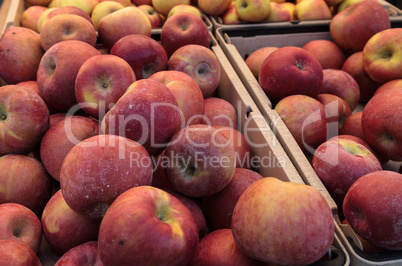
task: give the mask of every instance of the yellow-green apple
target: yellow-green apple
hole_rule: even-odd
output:
[[[148,36],[140,34],[130,34],[117,41],[110,50],[110,54],[117,56],[125,60],[130,65],[134,72],[137,80],[150,78],[149,77],[153,74],[160,71],[166,70],[168,62],[168,57],[164,48],[158,41]]]
[[[0,88],[0,134],[1,138],[0,147],[0,156],[8,153],[20,154],[29,153],[38,147],[43,136],[49,127],[49,112],[45,103],[37,93],[20,85],[5,85]]]
[[[185,72],[195,79],[200,88],[203,93],[204,98],[213,95],[219,85],[221,74],[221,68],[219,60],[212,50],[204,46],[195,44],[191,44],[180,47],[172,54],[168,61],[168,70],[175,70]]]
[[[267,22],[276,22],[289,21],[291,20],[291,16],[289,10],[279,3],[271,1],[271,10],[268,16],[265,20]]]
[[[113,0],[111,1],[119,3],[125,7],[130,6],[131,6],[134,4],[130,1],[132,0]],[[111,0],[98,0],[99,3],[109,1]]]
[[[87,242],[96,240],[97,238],[101,220],[99,219],[92,219],[87,217],[72,210],[67,204],[60,189],[49,199],[49,200],[45,207],[41,217],[41,221],[43,230],[43,234],[51,249],[61,255],[65,254],[68,251],[76,246]]]
[[[402,122],[402,107],[400,103],[402,102],[402,90],[397,90],[390,90],[379,93],[371,98],[364,108],[361,120],[362,120],[362,126],[365,139],[369,144],[377,153],[395,161],[402,161],[402,136],[401,132]]]
[[[42,6],[46,6],[53,0],[28,0],[26,1],[28,5],[32,6],[37,5]]]
[[[320,93],[333,94],[341,98],[347,102],[352,112],[356,108],[359,102],[360,94],[360,90],[359,86],[356,81],[351,75],[344,71],[340,69],[323,69],[323,84]]]
[[[283,98],[275,107],[275,109],[278,113],[301,149],[307,154],[313,154],[315,149],[327,139],[327,122],[324,105],[314,98],[303,95],[297,94]]]
[[[55,180],[60,181],[60,172],[63,161],[69,151],[77,144],[83,140],[98,134],[99,132],[99,123],[91,118],[75,115],[67,116],[49,128],[43,137],[40,146],[40,157],[43,164],[47,171]]]
[[[201,203],[199,199],[186,196],[178,192],[174,191],[168,191],[170,190],[166,191],[179,200],[189,209],[197,225],[198,230],[199,234],[199,238],[201,238],[207,234],[209,230],[207,226],[207,225],[204,213],[201,209]]]
[[[304,1],[300,1],[295,4],[295,11],[294,9],[296,19],[301,20],[329,20],[332,18],[332,14],[330,9],[325,0],[302,0]]]
[[[141,5],[137,7],[144,12],[146,14],[150,21],[152,29],[153,28],[160,28],[162,25],[162,19],[159,13],[159,12],[156,11],[153,6],[149,5]]]
[[[291,20],[295,20],[296,19],[295,16],[295,3],[291,2],[288,2],[287,1],[279,3],[286,8],[287,9],[288,9],[291,16]]]
[[[180,4],[182,5],[177,5],[172,8],[171,9],[168,14],[167,17],[168,18],[174,15],[175,14],[182,12],[191,13],[201,18],[202,18],[202,14],[199,8],[196,7],[196,6],[184,4]]]
[[[2,190],[0,196],[0,203],[9,203],[11,202],[23,205],[32,210],[36,215],[40,215],[51,195],[51,181],[50,177],[41,163],[36,159],[24,155],[10,154],[0,156],[0,165],[2,170],[0,174],[0,179]]]
[[[0,240],[11,239],[21,241],[29,246],[36,252],[38,252],[40,245],[42,237],[42,230],[41,223],[37,215],[30,209],[23,205],[16,203],[4,203],[0,205],[0,217],[2,222],[0,225]]]
[[[339,133],[342,135],[352,135],[364,140],[364,136],[363,131],[361,120],[362,115],[362,111],[360,111],[354,113],[347,118],[344,122],[343,126]]]
[[[202,121],[204,113],[204,100],[202,92],[198,85],[193,78],[184,72],[172,70],[168,71],[166,70],[157,72],[148,78],[150,79],[158,81],[166,85],[174,95],[179,107],[183,117],[185,125],[186,126],[194,124],[198,124]]]
[[[365,146],[351,139],[341,138],[334,137],[326,141],[317,148],[313,155],[312,164],[313,168],[324,185],[332,197],[341,209],[346,194],[352,184],[361,177],[366,174],[375,171],[382,170],[381,164],[375,155]]]
[[[183,12],[174,15],[167,19],[162,27],[161,34],[161,43],[169,58],[177,49],[186,45],[193,44],[201,45],[209,48],[210,44],[210,39],[209,30],[207,26],[203,20],[197,16],[190,13]]]
[[[245,62],[248,67],[256,79],[258,79],[260,70],[263,62],[270,54],[280,48],[277,47],[267,46],[268,47],[263,47],[256,50],[249,55],[245,60]]]
[[[161,14],[165,16],[167,16],[170,10],[175,6],[184,4],[188,5],[190,4],[190,0],[152,0],[152,6]]]
[[[260,174],[254,171],[248,169],[242,168],[236,168],[232,179],[226,187],[217,193],[208,197],[204,197],[202,201],[202,210],[206,218],[211,229],[212,230],[225,229],[231,229],[232,214],[236,204],[240,196],[246,188],[256,181],[263,178]]]
[[[165,155],[168,161],[168,165],[165,170],[168,179],[176,191],[191,197],[204,197],[213,195],[223,189],[232,179],[235,168],[236,161],[234,149],[229,140],[221,133],[217,129],[210,126],[197,124],[185,127],[174,135],[168,144],[165,150]]]
[[[121,194],[112,204],[102,220],[99,232],[98,243],[98,249],[101,262],[106,266],[111,265],[126,265],[130,264],[134,261],[140,265],[150,264],[159,265],[188,265],[191,261],[198,245],[198,227],[191,213],[185,205],[169,193],[157,188],[149,186],[139,186],[130,189]]]
[[[26,244],[20,241],[16,240],[9,239],[0,240],[0,255],[2,264],[7,265],[22,265],[41,266],[42,264],[37,254]]]
[[[325,0],[326,4],[331,8],[331,7],[335,7],[340,6],[338,5],[346,0]]]
[[[198,0],[198,6],[202,12],[203,12],[208,15],[214,16],[218,16],[223,14],[224,12],[228,10],[232,3],[232,0],[220,0],[216,1],[208,0]]]
[[[369,76],[364,68],[363,59],[363,51],[359,51],[349,55],[343,64],[341,69],[349,74],[354,78],[358,85],[360,89],[360,93],[359,102],[365,102],[369,101],[374,94],[381,85],[381,83],[376,82]]]
[[[401,250],[402,246],[402,233],[400,229],[400,225],[402,221],[401,197],[402,189],[402,174],[392,171],[383,170],[370,173],[363,176],[352,185],[346,195],[343,205],[343,210],[345,217],[353,230],[363,238],[377,246],[390,250]]]
[[[20,22],[22,27],[25,27],[30,29],[36,32],[38,32],[38,28],[37,26],[40,15],[46,10],[48,9],[47,7],[38,5],[33,5],[24,10],[21,16]]]
[[[197,249],[193,259],[191,265],[195,266],[212,265],[264,265],[264,263],[253,259],[246,255],[241,251],[238,248],[234,240],[232,230],[230,229],[219,229],[211,232],[201,239],[197,247]]]
[[[167,86],[160,82],[149,79],[143,79],[135,82],[128,88],[126,92],[106,114],[103,118],[101,128],[103,133],[120,135],[140,143],[148,152],[152,156],[160,154],[166,146],[170,139],[180,128],[183,122],[183,118],[181,112],[174,95]]]
[[[222,23],[225,24],[238,24],[242,23],[242,21],[237,13],[235,5],[232,4],[228,9],[228,10],[221,15]]]
[[[59,7],[74,6],[79,8],[83,10],[89,15],[91,14],[94,7],[98,4],[98,0],[58,0],[56,4],[55,2],[55,7]]]
[[[97,36],[96,31],[92,23],[80,16],[71,14],[61,14],[49,19],[45,25],[42,28],[40,35],[40,40],[42,48],[46,51],[52,46],[57,43],[62,41],[71,40],[77,40],[85,42],[95,47],[97,40]]]
[[[37,31],[39,34],[43,26],[47,20],[47,18],[50,12],[51,12],[57,9],[58,8],[53,7],[53,8],[48,7],[47,10],[46,10],[39,16],[37,24]]]
[[[22,81],[35,80],[36,73],[38,69],[39,63],[44,52],[40,44],[40,35],[36,32],[28,28],[15,26],[7,29],[0,38],[0,77],[8,84],[15,84]]]
[[[98,28],[98,32],[100,40],[106,48],[111,49],[114,44],[119,40],[124,37],[131,34],[142,34],[150,37],[152,29],[151,23],[147,15],[137,7],[133,6],[129,6],[122,9],[117,10],[105,16],[99,21]],[[126,25],[123,28],[122,25]]]
[[[131,0],[133,4],[137,5],[137,6],[145,4],[150,5],[152,5],[152,0]]]
[[[329,249],[334,239],[334,222],[330,207],[321,192],[309,185],[282,181],[274,177],[267,177],[254,182],[242,193],[233,211],[231,227],[235,242],[238,248],[247,255],[260,261],[283,265],[299,264],[304,265],[312,263],[320,259]]]
[[[327,120],[328,124],[328,128],[327,137],[335,136],[340,134],[339,133],[342,128],[345,121],[352,113],[350,108],[346,101],[339,97],[335,95],[331,94],[322,93],[317,96],[317,100],[319,100],[324,106]]]
[[[113,12],[124,8],[124,6],[120,3],[113,1],[106,1],[104,2],[99,2],[94,8],[91,14],[91,19],[94,26],[96,30],[98,30],[98,26],[101,19],[107,15],[113,13]]]
[[[136,79],[135,73],[129,64],[123,59],[117,56],[109,54],[102,54],[90,58],[82,64],[78,72],[75,82],[75,94],[77,101],[82,109],[89,115],[95,118],[101,119],[119,99],[123,95],[127,89]]]
[[[40,94],[47,104],[59,111],[67,111],[77,103],[75,95],[75,80],[78,72],[82,64],[90,57],[101,54],[94,46],[84,42],[76,40],[68,40],[66,41],[58,42],[48,49],[42,57],[37,73],[37,81]]]
[[[222,126],[213,126],[221,133],[231,142],[233,146],[235,151],[236,161],[236,167],[239,168],[254,169],[253,155],[254,156],[252,148],[252,144],[249,143],[247,138],[240,131],[235,128]]]
[[[334,10],[333,11],[335,14],[340,12],[347,8],[348,7],[356,3],[363,1],[366,1],[364,0],[345,0],[341,1],[338,5],[334,6]],[[337,0],[332,0],[335,1]]]
[[[102,218],[110,205],[121,193],[135,186],[150,185],[152,176],[152,162],[150,157],[145,148],[137,142],[121,136],[113,135],[97,135],[86,139],[75,145],[67,154],[63,162],[60,173],[60,184],[64,199],[70,208],[74,211],[78,213],[94,219]]]
[[[363,62],[364,68],[369,76],[375,81],[381,83],[385,83],[392,80],[402,78],[402,62],[401,58],[402,48],[399,44],[402,42],[402,28],[390,28],[377,33],[368,40],[363,50]]]
[[[342,49],[334,42],[330,40],[320,39],[316,39],[308,42],[301,47],[314,55],[321,64],[322,68],[325,69],[331,68],[334,69],[341,69],[346,59],[346,55]]]
[[[98,247],[98,241],[88,241],[88,242],[75,246],[65,253],[56,261],[55,266],[70,265],[101,265],[99,264]]]
[[[238,15],[239,15],[240,19],[246,22],[263,22],[268,16],[271,10],[271,7],[270,0],[236,0],[235,5],[236,10]]]
[[[363,50],[366,43],[371,37],[382,30],[389,29],[391,25],[389,17],[382,5],[378,1],[372,0],[364,0],[366,1],[361,1],[346,8],[334,16],[330,22],[330,33],[334,42],[338,44],[344,51],[350,54]],[[376,17],[376,23],[367,23],[366,19]]]
[[[202,123],[211,126],[223,126],[230,127],[236,129],[238,128],[237,117],[237,113],[233,105],[225,99],[216,97],[209,97],[204,99],[204,117]]]
[[[260,85],[274,105],[287,96],[297,94],[301,94],[315,98],[321,91],[323,80],[323,70],[321,64],[314,56],[314,55],[299,47],[290,46],[280,48],[269,55],[261,66],[258,80]]]
[[[374,95],[376,95],[383,92],[390,90],[401,90],[402,88],[402,79],[396,79],[391,81],[390,81],[383,84],[374,92]]]

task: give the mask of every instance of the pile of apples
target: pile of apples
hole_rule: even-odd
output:
[[[402,166],[391,171],[384,167],[390,160],[394,165],[402,160],[402,63],[400,55],[402,51],[402,28],[392,28],[388,14],[377,1],[366,0],[356,3],[334,16],[330,23],[331,40],[312,40],[300,47],[292,46],[280,47],[264,47],[255,51],[246,59],[246,63],[303,152],[309,157],[313,168],[338,206],[341,218],[353,228],[366,244],[364,251],[383,252],[389,250],[402,250],[402,200]],[[376,16],[375,23],[370,22]]]
[[[236,108],[218,95],[217,90],[221,80],[221,65],[216,55],[209,49],[211,33],[200,17],[187,12],[179,12],[169,17],[163,25],[159,42],[150,37],[152,28],[149,19],[138,7],[130,5],[101,17],[96,31],[91,10],[86,8],[96,1],[77,1],[78,6],[67,5],[75,1],[51,1],[47,16],[37,18],[38,31],[22,26],[11,27],[5,31],[0,40],[0,77],[7,83],[0,88],[0,261],[7,265],[73,264],[78,265],[174,265],[239,264],[256,265],[268,263],[285,264],[308,264],[325,258],[334,240],[334,221],[329,205],[319,191],[307,185],[281,181],[273,177],[265,178],[255,171],[253,148],[248,139],[238,129]],[[168,4],[177,1],[153,1],[153,3]]]

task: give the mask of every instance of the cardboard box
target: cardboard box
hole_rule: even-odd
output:
[[[255,23],[229,24],[224,24],[220,16],[209,16],[209,18],[212,23],[214,30],[215,30],[221,27],[247,27],[251,25],[261,25],[273,27],[287,27],[300,24],[303,25],[318,25],[329,24],[331,20],[313,20],[307,21],[309,20],[300,21],[302,20],[297,20],[285,22],[277,22]],[[376,1],[380,2],[390,17],[398,16],[402,16],[402,12],[401,7],[397,7],[393,1],[378,0]],[[399,6],[401,5],[399,2]]]
[[[351,265],[402,265],[402,251],[392,251],[381,254],[367,254],[363,252],[361,243],[357,236],[350,226],[341,224],[338,214],[338,208],[312,167],[309,158],[307,158],[298,145],[288,129],[275,110],[272,109],[272,105],[260,86],[258,82],[246,65],[244,59],[254,51],[265,46],[274,46],[278,47],[289,46],[296,46],[300,47],[309,41],[317,39],[321,39],[332,40],[329,30],[329,24],[322,24],[318,25],[308,24],[299,24],[286,27],[276,28],[263,25],[256,25],[245,27],[218,28],[216,31],[216,38],[237,73],[262,113],[266,118],[274,133],[283,147],[305,183],[310,185],[321,191],[330,205],[337,223],[337,233],[342,241],[351,257]],[[392,27],[402,27],[402,22],[400,18],[396,17],[391,17]],[[385,169],[398,170],[400,163],[391,162],[385,165]],[[363,106],[359,106],[360,110]]]
[[[12,26],[20,26],[20,22],[21,16],[24,11],[26,7],[24,1],[25,0],[5,0],[1,9],[0,24],[0,33],[3,33],[7,29]],[[206,24],[211,33],[213,29],[213,25],[208,16],[202,13],[202,18]],[[162,29],[163,28],[152,28],[152,34],[160,34]]]

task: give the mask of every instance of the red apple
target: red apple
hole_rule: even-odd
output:
[[[346,55],[344,51],[334,42],[330,40],[320,39],[316,39],[308,42],[301,47],[312,54],[313,54],[320,63],[323,69],[340,69],[344,63],[346,59]]]
[[[36,74],[41,59],[44,53],[40,43],[40,35],[36,32],[28,28],[22,27],[9,27],[2,35],[0,39],[0,54],[1,58],[0,63],[0,76],[7,84],[15,84],[24,81],[36,79]]]
[[[296,264],[305,265],[317,261],[327,253],[333,241],[334,235],[334,220],[329,206],[323,195],[316,189],[308,185],[282,181],[273,177],[268,177],[256,181],[246,188],[238,200],[232,215],[232,231],[237,247],[248,256],[261,261],[275,264],[286,265]]]
[[[157,156],[152,157],[153,159],[153,173],[151,185],[152,186],[159,188],[166,191],[171,191],[169,192],[175,191],[174,187],[171,184],[167,178],[165,172],[165,168],[167,167],[168,161],[166,156],[164,156],[164,150],[162,153]]]
[[[356,81],[351,75],[344,71],[339,69],[323,69],[323,85],[320,93],[332,94],[337,96],[341,98],[348,103],[348,104],[352,112],[357,106],[360,98],[360,90],[359,86]]]
[[[384,92],[390,90],[401,90],[402,86],[402,79],[397,79],[390,81],[383,84],[374,92],[374,95],[376,95],[382,92]]]
[[[168,160],[168,165],[166,169],[166,176],[176,191],[191,197],[203,197],[210,196],[220,191],[229,183],[233,176],[236,161],[234,149],[233,147],[223,134],[213,127],[204,125],[192,125],[184,128],[175,134],[170,141],[165,151],[165,155]]]
[[[390,250],[401,250],[402,246],[402,234],[400,227],[402,214],[401,203],[402,175],[396,172],[383,170],[370,173],[363,176],[353,184],[346,195],[343,206],[343,210],[345,217],[351,226],[361,237],[378,246]]]
[[[346,59],[341,69],[349,74],[354,78],[358,85],[360,89],[360,94],[359,101],[363,102],[367,102],[372,97],[375,92],[381,85],[381,84],[375,81],[369,76],[364,68],[363,59],[363,51],[359,51],[352,54]]]
[[[28,245],[34,252],[38,252],[42,237],[42,230],[41,223],[39,219],[33,211],[26,207],[20,204],[14,203],[4,203],[0,205],[0,217],[1,221],[0,228],[0,239],[3,240],[7,239],[20,241]]]
[[[248,138],[235,128],[222,126],[213,126],[217,129],[231,142],[233,147],[234,147],[236,159],[236,167],[239,168],[253,169],[254,168],[252,144],[248,142]]]
[[[290,21],[291,19],[291,15],[289,10],[279,3],[277,2],[273,2],[272,0],[271,5],[271,10],[268,16],[265,20],[267,22],[277,22]]]
[[[46,24],[42,27],[40,35],[40,40],[42,48],[46,51],[52,46],[57,43],[62,41],[71,40],[77,40],[85,42],[91,45],[91,46],[95,46],[97,41],[97,36],[96,31],[92,23],[86,19],[78,15],[70,14],[61,14],[56,16],[49,19]]]
[[[166,85],[174,95],[180,109],[182,117],[186,126],[199,123],[202,121],[204,113],[204,100],[202,92],[195,80],[190,76],[184,72],[171,70],[169,71],[161,71],[157,72],[148,78],[150,79],[158,81]]]
[[[231,103],[224,99],[215,97],[209,97],[204,100],[204,118],[202,123],[207,125],[214,126],[223,126],[232,128],[237,129],[238,125],[237,120],[237,113],[234,107]]]
[[[116,198],[119,195],[132,187],[151,184],[152,172],[152,162],[150,157],[145,148],[137,142],[121,136],[111,135],[96,135],[80,142],[71,149],[66,156],[63,162],[60,173],[60,183],[64,198],[69,207],[74,211],[91,218],[102,218],[110,205]]]
[[[67,204],[60,189],[49,200],[44,209],[41,220],[44,236],[51,249],[61,255],[63,255],[71,249],[79,245],[89,241],[93,241],[97,239],[100,223],[100,219],[91,219],[81,214],[79,214],[72,210]]]
[[[152,28],[150,20],[144,12],[134,6],[129,6],[115,11],[107,15],[100,20],[98,26],[98,34],[101,42],[106,48],[111,49],[116,42],[125,36],[132,34],[141,34],[150,37]]]
[[[269,46],[270,47],[263,47],[256,50],[249,55],[245,60],[245,62],[256,79],[258,79],[260,70],[262,65],[264,61],[270,54],[280,48],[276,47],[273,47]]]
[[[98,256],[98,245],[97,241],[90,241],[79,245],[72,248],[59,258],[55,264],[55,266],[70,265],[96,265],[100,266],[101,265],[96,263],[100,260]]]
[[[210,0],[198,0],[197,3],[201,11],[208,15],[214,16],[218,16],[222,14],[226,11],[228,10],[232,3],[232,0],[214,0],[216,1]]]
[[[36,215],[40,215],[51,195],[51,180],[43,165],[36,159],[23,155],[10,154],[0,157],[0,179],[2,190],[0,194],[0,203],[18,203],[32,210]]]
[[[226,25],[240,24],[242,21],[237,13],[235,5],[232,4],[232,6],[230,6],[228,10],[221,15],[222,23]]]
[[[5,85],[0,88],[0,156],[11,153],[17,153],[22,154],[31,152],[38,147],[43,136],[49,127],[49,112],[45,103],[37,93],[20,85]]]
[[[166,146],[170,139],[180,128],[183,123],[181,120],[180,109],[174,96],[167,86],[157,81],[149,79],[143,79],[135,82],[128,88],[126,93],[122,96],[103,118],[101,126],[103,132],[107,134],[114,134],[126,137],[142,144],[151,156],[159,155]]]
[[[231,229],[219,229],[211,232],[202,239],[200,241],[197,247],[197,250],[192,261],[191,265],[195,266],[212,265],[239,265],[250,266],[265,265],[264,263],[255,260],[246,255],[241,251],[238,248],[234,240],[233,235]]]
[[[236,204],[240,196],[246,188],[256,181],[263,178],[260,174],[254,171],[248,169],[242,168],[236,168],[232,179],[226,187],[222,190],[215,194],[208,197],[204,197],[202,203],[202,209],[207,220],[208,224],[212,230],[222,229],[226,228],[231,229],[232,214]]]
[[[71,116],[67,116],[53,126],[47,131],[42,139],[40,147],[40,154],[41,160],[47,171],[52,177],[58,181],[60,181],[60,171],[63,161],[70,150],[77,144],[83,140],[98,134],[99,132],[99,123],[93,119],[76,115]]]
[[[33,91],[39,95],[40,96],[39,88],[36,80],[31,80],[27,81],[23,81],[16,84],[16,85],[24,87]],[[57,112],[56,110],[47,104],[46,105],[49,111],[50,116],[51,115]]]
[[[175,70],[185,72],[195,79],[203,93],[204,98],[212,95],[216,90],[219,84],[221,75],[220,63],[216,55],[208,48],[204,46],[195,44],[190,44],[181,47],[175,51],[169,59],[168,64],[168,70]]]
[[[156,11],[153,6],[144,4],[145,5],[139,5],[138,8],[144,12],[149,19],[151,24],[151,28],[160,28],[162,25],[162,19],[159,13],[159,12]]]
[[[98,249],[101,261],[105,266],[110,265],[128,265],[134,262],[139,265],[151,264],[158,265],[187,265],[192,259],[198,244],[198,230],[197,225],[191,213],[186,206],[173,196],[163,190],[149,186],[139,186],[128,190],[122,194],[115,200],[106,213],[102,221],[99,232],[98,243]]]
[[[327,122],[324,105],[317,100],[308,96],[302,95],[292,95],[284,98],[275,106],[275,109],[304,153],[314,153],[314,149],[323,143],[327,138]]]
[[[78,72],[83,63],[92,56],[99,55],[100,53],[96,48],[84,42],[76,40],[68,40],[57,43],[47,50],[43,56],[40,63],[37,74],[37,80],[40,94],[45,101],[48,104],[57,110],[62,111],[67,111],[77,103],[75,95],[75,80]]]
[[[313,156],[312,163],[313,168],[324,185],[339,207],[341,207],[345,196],[351,185],[362,176],[368,173],[375,171],[382,170],[381,164],[375,155],[367,148],[354,140],[334,137],[328,140],[319,146],[316,150]]]
[[[162,27],[161,36],[161,43],[169,57],[179,48],[185,45],[191,44],[195,44],[204,46],[209,48],[210,44],[210,39],[209,30],[207,26],[203,20],[199,17],[191,13],[181,12],[169,17]]]
[[[123,59],[117,56],[109,54],[101,54],[88,59],[88,60],[83,63],[78,72],[75,82],[75,94],[77,101],[82,109],[88,114],[93,117],[101,119],[119,99],[124,94],[127,89],[136,79],[135,73],[129,64]]]
[[[361,1],[354,4],[337,13],[332,19],[330,23],[330,33],[334,42],[340,46],[344,51],[350,54],[358,51],[362,51],[368,40],[375,34],[385,29],[389,29],[391,25],[389,17],[382,5],[378,1],[372,0],[364,0],[366,1]],[[376,23],[371,23],[371,19],[375,17]]]
[[[320,63],[312,54],[301,48],[293,46],[288,46],[280,48],[269,55],[263,63],[260,70],[258,81],[270,100],[275,104],[287,96],[297,94],[302,94],[315,98],[321,90],[323,79],[323,71]]]
[[[354,113],[345,120],[342,128],[339,133],[342,135],[352,135],[364,140],[364,135],[361,120],[362,115],[362,111]]]
[[[46,17],[46,23],[48,19],[50,19],[58,15],[63,14],[72,14],[77,15],[84,18],[89,22],[92,24],[92,20],[90,16],[86,11],[81,8],[73,5],[68,5],[64,6],[60,6],[50,11]],[[44,25],[43,23],[42,28]],[[82,1],[83,2],[86,0]],[[91,1],[93,0],[88,0]]]
[[[196,5],[180,4],[181,5],[177,5],[171,8],[166,18],[166,19],[169,18],[175,14],[183,12],[187,13],[191,13],[199,17],[199,18],[203,18],[203,16],[199,8],[199,6],[197,7]]]
[[[0,255],[2,264],[7,265],[24,265],[41,266],[42,264],[37,255],[28,245],[22,242],[17,240],[6,239],[4,240],[0,240]]]
[[[20,22],[22,27],[28,28],[36,32],[38,32],[37,24],[40,16],[44,11],[48,9],[47,7],[38,5],[32,5],[27,8],[22,12]]]
[[[91,14],[91,19],[94,26],[97,31],[98,29],[99,23],[102,18],[116,11],[124,8],[126,6],[124,6],[120,3],[113,1],[102,1],[104,2],[99,2],[94,8]]]
[[[395,90],[384,91],[372,97],[370,101],[366,105],[363,110],[362,119],[362,126],[365,139],[369,144],[378,154],[395,161],[402,161],[402,131],[400,130],[402,127],[402,108],[401,104],[402,100],[402,90]]]
[[[381,83],[385,83],[392,80],[402,78],[402,62],[401,57],[402,49],[400,45],[402,41],[402,28],[393,28],[391,29],[387,29],[377,33],[368,40],[363,50],[363,62],[364,68],[369,76],[375,81]]]
[[[166,70],[168,61],[168,58],[166,52],[160,43],[150,37],[139,34],[131,34],[124,37],[115,43],[111,49],[110,54],[120,57],[126,61],[133,68],[137,80],[147,78],[153,74],[160,71]]]

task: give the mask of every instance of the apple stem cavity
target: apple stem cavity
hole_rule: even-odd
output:
[[[392,56],[392,51],[388,50],[386,50],[382,52],[380,56],[382,59],[387,59],[389,60]]]
[[[181,30],[184,31],[186,31],[188,28],[188,24],[187,23],[183,23],[181,26]]]
[[[243,8],[247,8],[248,6],[247,2],[243,1],[241,5]]]
[[[21,232],[19,229],[15,229],[13,232],[13,235],[18,238],[20,236]]]

